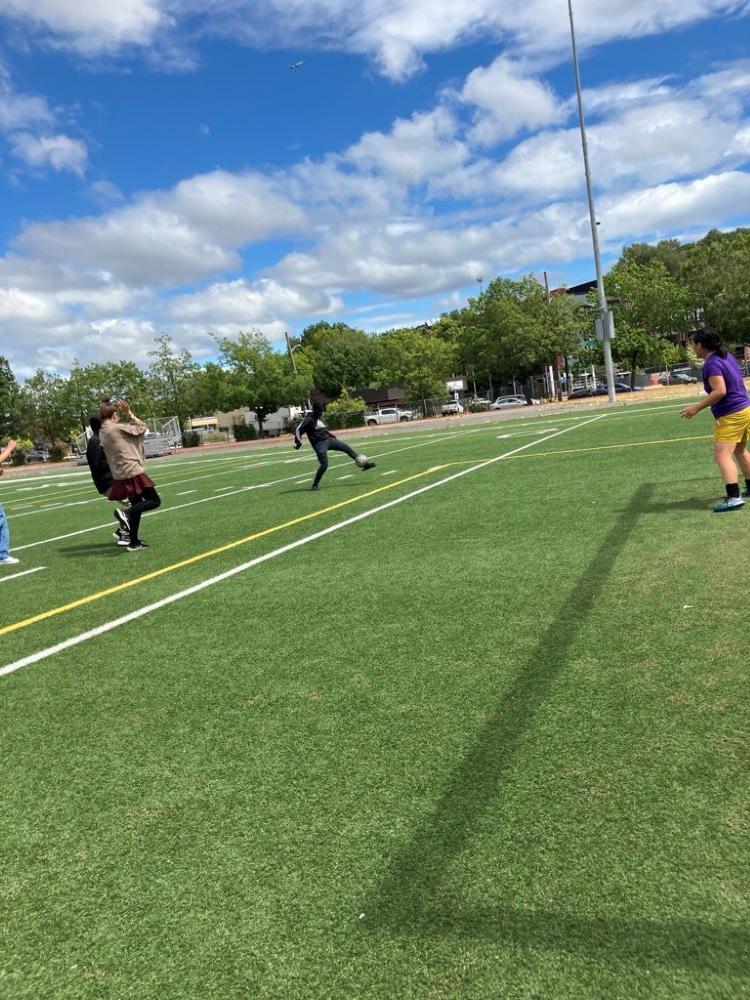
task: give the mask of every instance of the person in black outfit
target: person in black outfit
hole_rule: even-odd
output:
[[[360,469],[364,471],[375,467],[375,463],[367,460],[365,456],[357,453],[347,444],[337,439],[328,431],[323,420],[323,404],[317,401],[312,404],[312,412],[306,416],[298,426],[295,432],[295,449],[302,448],[302,435],[306,434],[316,454],[319,464],[311,489],[317,492],[321,480],[328,467],[328,451],[332,450],[343,452],[353,459]]]
[[[101,428],[101,419],[97,416],[90,416],[89,423],[93,435],[87,440],[86,456],[93,482],[99,494],[106,497],[114,482],[113,477],[99,439],[99,432]],[[119,545],[124,546],[129,544],[129,534],[125,529],[122,525],[113,533]]]

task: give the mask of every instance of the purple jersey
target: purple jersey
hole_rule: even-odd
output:
[[[719,418],[742,410],[750,406],[750,401],[737,360],[729,353],[724,359],[715,352],[705,360],[703,368],[703,380],[706,393],[712,392],[709,380],[710,376],[723,376],[726,388],[726,395],[711,407],[714,417]]]

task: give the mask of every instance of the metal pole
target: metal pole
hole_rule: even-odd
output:
[[[292,365],[295,376],[297,373],[297,369],[292,347],[291,346],[289,334],[285,330],[285,337],[287,348]]]
[[[572,0],[568,0],[573,62],[575,75],[577,100],[590,220],[598,294],[598,298],[603,330],[603,349],[609,402],[615,402],[614,373],[611,342],[613,331],[613,326],[608,309],[603,280],[593,187],[589,158],[578,55],[573,14]]]

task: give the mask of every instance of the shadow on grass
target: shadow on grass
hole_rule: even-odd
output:
[[[693,510],[712,513],[713,504],[717,502],[719,498],[719,493],[717,489],[717,494],[712,503],[705,495],[687,498],[681,500],[667,501],[654,501],[648,504],[644,509],[643,513],[669,513],[682,510]]]
[[[356,483],[331,483],[329,484],[325,484],[317,491],[312,491],[310,486],[305,486],[294,489],[290,489],[279,491],[279,495],[284,495],[315,492],[319,494],[324,494],[332,489],[346,489],[347,487],[356,486]]]
[[[750,969],[750,934],[740,929],[726,931],[685,923],[622,922],[557,913],[516,911],[500,907],[483,911],[464,909],[444,878],[451,862],[465,849],[481,813],[502,794],[502,779],[512,768],[538,710],[548,696],[588,616],[641,514],[653,511],[653,487],[646,483],[633,494],[554,620],[548,626],[479,736],[476,744],[451,775],[436,806],[392,863],[367,911],[369,928],[388,927],[407,933],[464,935],[559,950],[594,952],[604,949],[610,954],[657,960],[674,964],[727,970],[733,963]]]
[[[124,547],[119,546],[114,542],[99,543],[88,545],[79,545],[60,548],[58,552],[65,557],[84,556],[96,556],[101,557],[106,553],[113,557],[123,552]]]
[[[420,935],[452,935],[476,938],[495,944],[503,944],[598,957],[608,960],[678,966],[713,972],[719,975],[745,976],[750,972],[750,930],[738,925],[719,927],[678,920],[667,922],[579,916],[557,911],[541,909],[531,911],[498,906],[497,908],[461,909],[458,915],[440,911],[426,911],[422,917],[424,924],[419,929]]]

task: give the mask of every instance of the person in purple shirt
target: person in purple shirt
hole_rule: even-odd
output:
[[[750,425],[750,399],[737,360],[727,350],[718,334],[709,329],[694,335],[692,339],[697,355],[704,359],[703,380],[707,398],[682,409],[680,414],[688,420],[710,405],[714,418],[714,457],[725,483],[726,497],[713,508],[716,513],[740,509],[750,494],[750,453],[747,448]],[[746,489],[740,497],[738,470],[737,462],[744,476]]]

